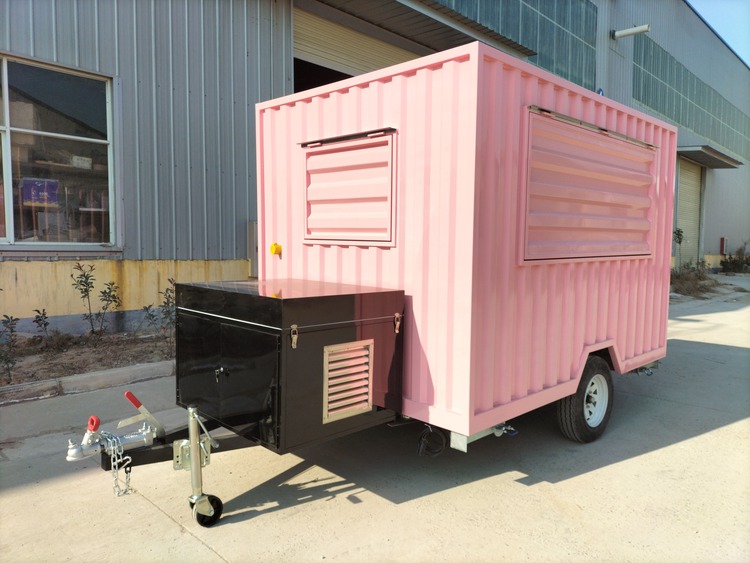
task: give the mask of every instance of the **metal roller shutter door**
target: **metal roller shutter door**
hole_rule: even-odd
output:
[[[296,8],[293,13],[294,37],[294,57],[350,75],[358,75],[417,58],[419,55],[361,33],[349,28]]]
[[[691,260],[694,265],[698,263],[699,255],[701,192],[701,166],[680,158],[679,169],[677,223],[676,227],[683,230],[683,241],[680,249],[678,249],[676,258],[681,258],[683,265]]]

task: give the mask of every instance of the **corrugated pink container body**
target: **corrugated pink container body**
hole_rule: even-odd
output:
[[[676,129],[477,42],[383,70],[257,105],[260,279],[297,278],[405,289],[403,414],[467,436],[574,393],[589,352],[608,350],[618,373],[633,369],[665,356],[676,139]],[[281,255],[268,252],[272,242],[282,246]]]

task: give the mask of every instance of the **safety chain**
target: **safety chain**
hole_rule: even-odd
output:
[[[106,450],[110,453],[113,482],[113,489],[114,493],[117,497],[129,494],[134,491],[130,488],[131,465],[132,457],[123,455],[124,449],[121,442],[120,437],[110,433],[102,431],[101,436],[106,442]],[[121,487],[118,472],[121,468],[125,473],[124,489]]]

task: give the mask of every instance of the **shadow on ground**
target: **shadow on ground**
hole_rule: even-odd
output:
[[[694,438],[750,417],[750,374],[733,366],[750,365],[750,349],[671,340],[669,344],[669,356],[652,375],[615,376],[615,403],[607,432],[599,441],[584,445],[573,443],[562,437],[556,426],[554,405],[516,418],[511,424],[520,432],[517,437],[487,438],[471,444],[467,454],[448,449],[437,458],[417,457],[417,437],[423,427],[420,423],[392,428],[383,426],[345,437],[314,448],[295,452],[302,460],[292,468],[226,502],[224,524],[246,520],[263,514],[342,495],[358,503],[357,492],[367,491],[398,504],[501,474],[512,474],[515,481],[530,486],[545,482],[554,484]],[[310,479],[306,475],[316,465],[336,476],[329,479]]]
[[[230,524],[318,500],[343,496],[353,503],[363,491],[399,504],[492,477],[503,476],[527,486],[565,481],[714,431],[750,417],[750,372],[741,366],[750,366],[750,349],[677,340],[669,340],[667,358],[652,376],[635,375],[615,376],[615,402],[608,430],[599,441],[584,445],[569,442],[557,431],[554,407],[544,408],[510,421],[519,432],[517,437],[486,438],[471,444],[467,454],[448,449],[436,459],[417,456],[417,438],[423,427],[421,422],[394,428],[383,426],[357,433],[316,447],[295,452],[300,461],[292,467],[284,466],[276,476],[230,499],[225,498],[225,515],[218,525]],[[79,472],[91,472],[93,480],[105,477],[92,460],[71,465],[64,460],[65,438],[60,434],[27,439],[12,461],[2,460],[2,489],[19,487]],[[231,490],[243,491],[243,482],[236,474],[222,474],[219,464],[208,467],[211,480],[230,479]],[[236,453],[247,458],[249,467],[264,458],[253,448]],[[172,473],[167,461],[163,470]]]

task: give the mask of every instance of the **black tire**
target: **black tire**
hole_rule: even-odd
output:
[[[217,497],[212,495],[208,495],[208,500],[214,510],[214,514],[211,516],[204,515],[197,512],[197,506],[193,505],[193,516],[198,524],[203,527],[211,527],[220,519],[223,511],[223,502]]]
[[[558,422],[561,432],[570,440],[582,443],[589,443],[600,437],[605,430],[610,417],[614,395],[613,385],[609,366],[603,358],[596,356],[589,356],[579,383],[576,393],[557,401],[557,414]]]

